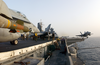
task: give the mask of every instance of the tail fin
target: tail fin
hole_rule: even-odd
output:
[[[50,23],[46,29],[45,27],[45,32],[49,32],[51,24]]]
[[[81,34],[82,36],[82,32],[80,32]]]

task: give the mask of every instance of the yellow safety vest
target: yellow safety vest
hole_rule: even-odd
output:
[[[35,33],[35,36],[37,36],[37,33]]]
[[[57,38],[57,42],[58,41],[61,39]]]

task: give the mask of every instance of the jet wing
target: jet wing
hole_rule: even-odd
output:
[[[9,9],[11,16],[16,19],[21,20],[27,23],[31,23],[30,22],[26,17],[25,15],[18,11],[17,11],[10,9]]]
[[[37,33],[37,36],[41,36],[39,37],[44,36],[48,35],[48,33],[46,32],[42,33]],[[33,34],[29,37],[31,37],[35,36],[35,34]]]

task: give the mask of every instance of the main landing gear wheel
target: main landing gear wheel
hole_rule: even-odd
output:
[[[17,45],[18,44],[18,40],[12,40],[14,41],[10,41],[11,45]]]

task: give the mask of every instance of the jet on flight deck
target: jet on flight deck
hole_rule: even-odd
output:
[[[41,32],[37,33],[38,36],[43,37],[44,37],[50,34],[49,29],[50,31],[51,24],[48,25],[46,29],[45,27],[45,31],[42,30],[42,26],[39,22],[38,24],[38,28],[40,31]],[[30,37],[34,37],[35,36],[34,32]]]

